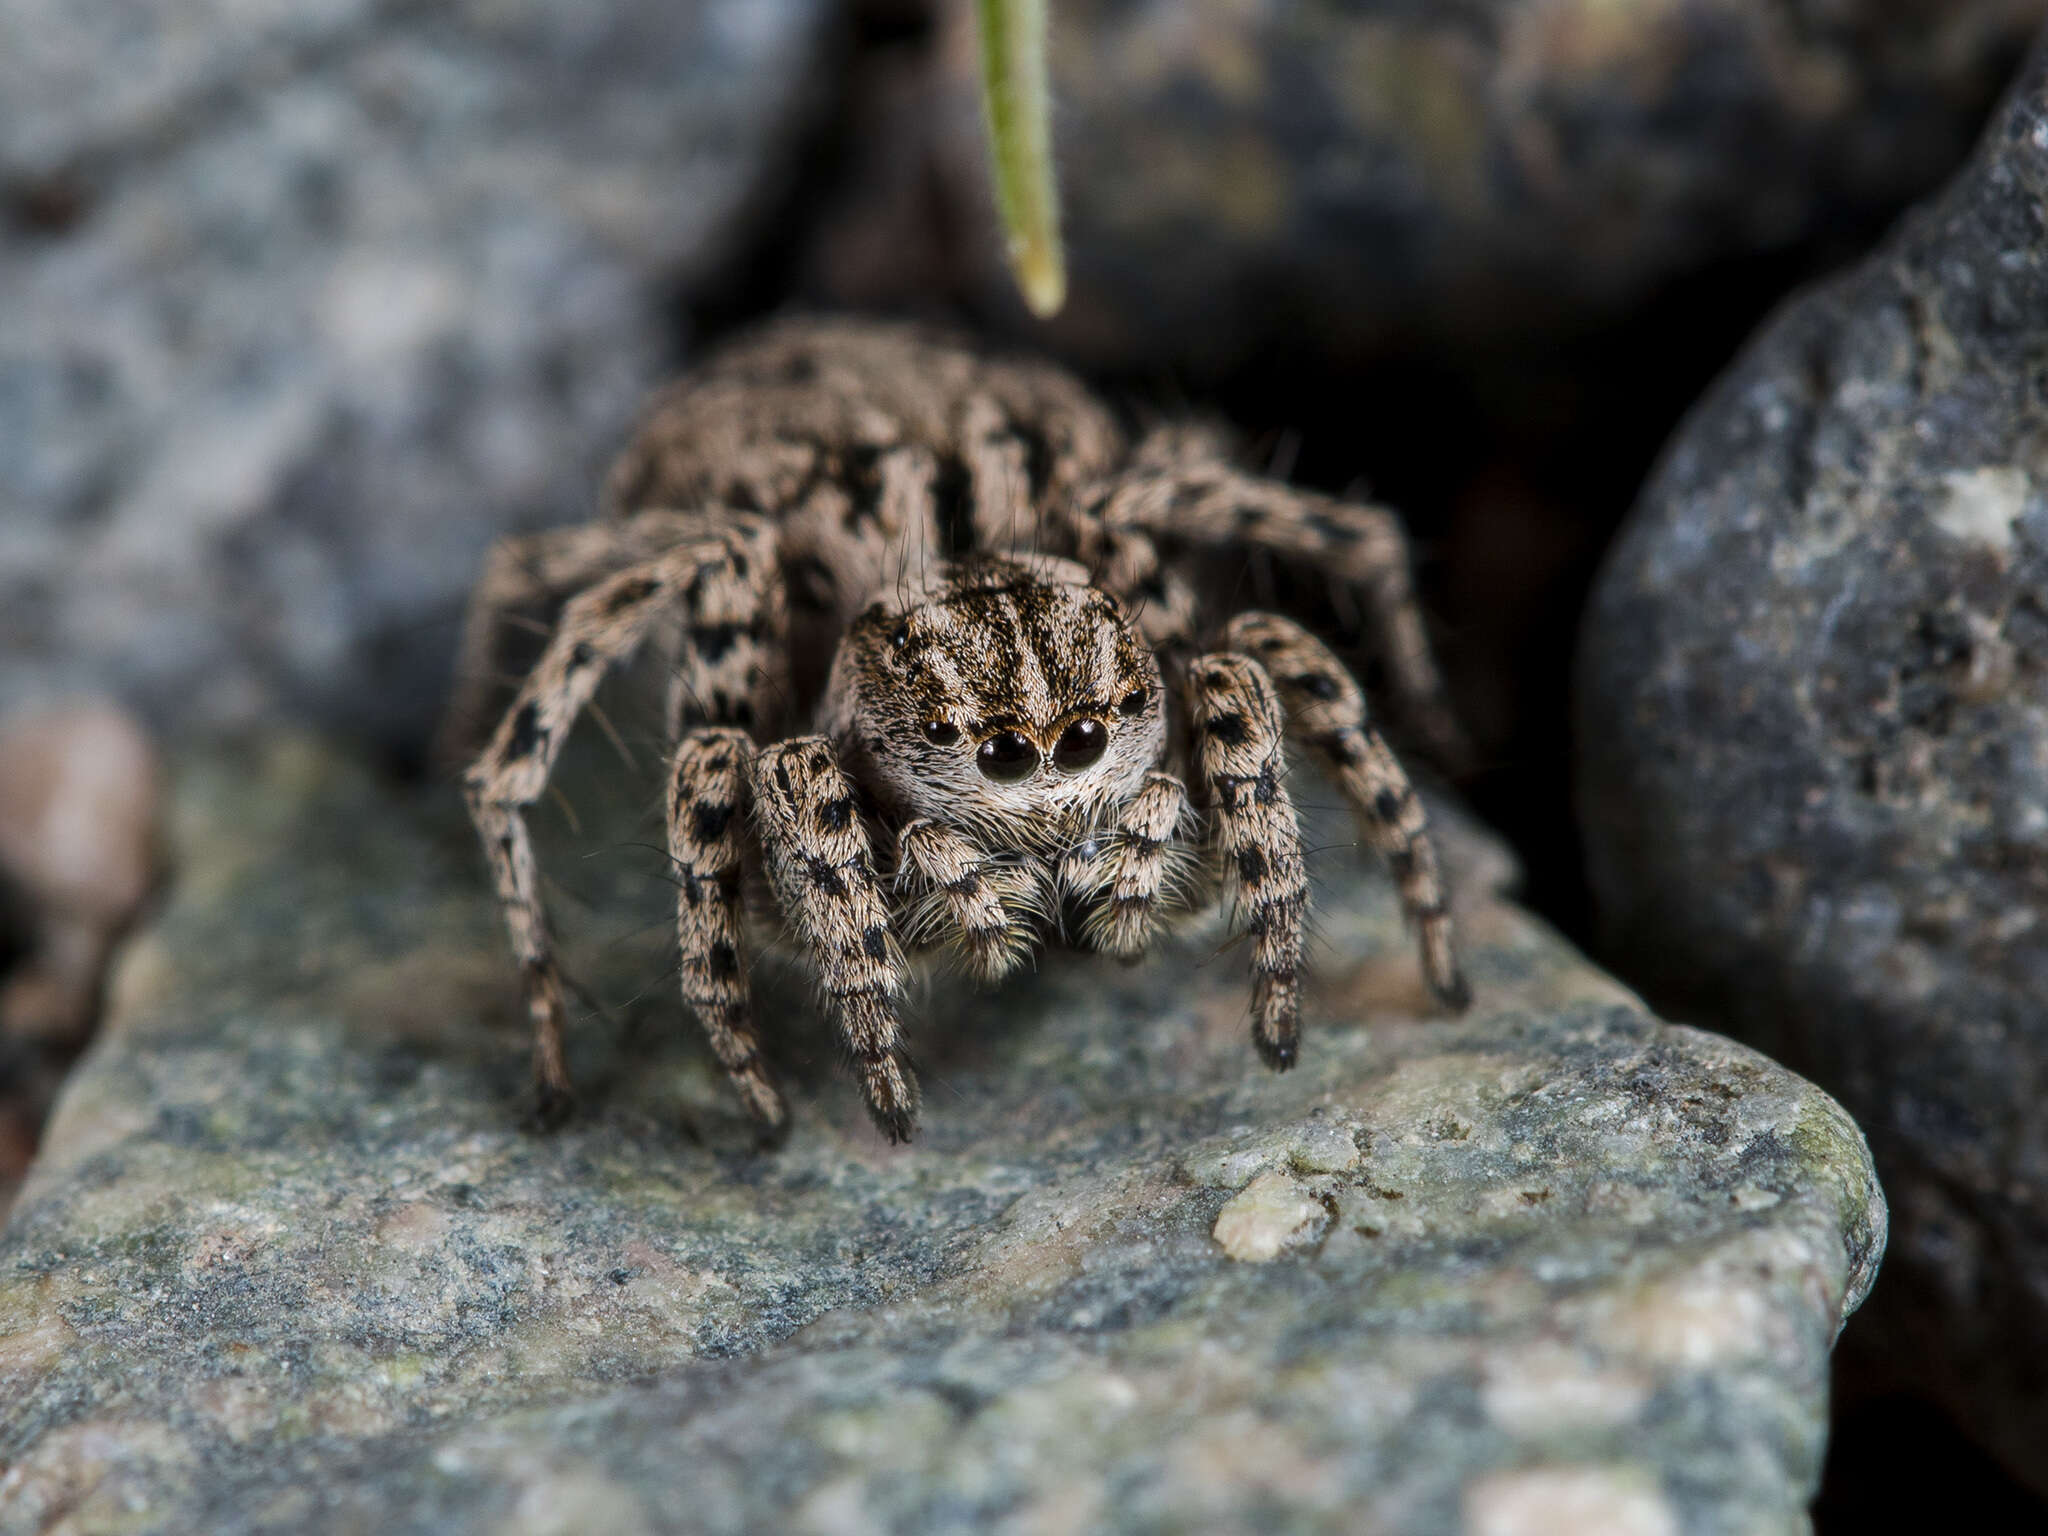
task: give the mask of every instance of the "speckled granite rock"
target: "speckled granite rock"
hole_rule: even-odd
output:
[[[252,5],[245,0],[16,0],[0,10],[0,678],[0,710],[58,691],[116,691],[160,727],[272,718],[281,709],[401,740],[423,737],[441,693],[463,595],[494,532],[586,516],[600,471],[655,377],[673,367],[670,319],[677,295],[724,253],[742,205],[763,191],[804,103],[830,0],[465,0],[431,6],[364,0]]]
[[[2026,1477],[2047,1488],[2048,1400],[2048,1120],[2041,1109],[2048,1068],[2048,766],[2048,409],[2040,368],[2048,349],[2048,51],[2037,56],[1969,171],[1861,267],[1792,304],[1760,335],[1683,428],[1610,559],[1585,626],[1578,697],[1584,818],[1607,939],[1656,993],[1720,1019],[1828,1084],[1863,1119],[1898,1214],[1896,1255],[1879,1311],[1899,1333],[1890,1348]]]
[[[1607,0],[1305,0],[1285,5],[1068,0],[1055,11],[1052,65],[1072,276],[1072,300],[1048,333],[1068,353],[1100,366],[1216,373],[1274,346],[1337,360],[1403,340],[1466,354],[1615,319],[1660,285],[1710,265],[1888,214],[1953,168],[2047,5],[2041,0],[1676,0],[1630,5]],[[933,92],[908,79],[877,108],[877,150],[825,246],[820,281],[844,297],[921,296],[936,283],[955,282],[995,313],[1022,318],[986,224],[988,200],[976,126],[970,6],[949,6]]]
[[[937,985],[921,1006],[927,1132],[906,1150],[879,1141],[787,977],[765,976],[800,1119],[786,1148],[761,1154],[660,983],[663,884],[618,857],[550,862],[573,890],[564,932],[599,997],[643,997],[575,1039],[583,1113],[551,1139],[518,1127],[527,1085],[514,989],[466,832],[448,805],[398,804],[311,747],[277,742],[244,761],[187,764],[178,801],[181,885],[119,972],[111,1024],[69,1089],[0,1253],[0,1529],[272,1531],[1171,1529],[1797,1531],[1821,1461],[1829,1345],[1879,1262],[1885,1211],[1855,1127],[1829,1099],[1740,1045],[1659,1022],[1499,895],[1507,859],[1466,822],[1448,824],[1479,1001],[1466,1021],[1429,1021],[1390,891],[1321,835],[1324,894],[1314,1028],[1301,1068],[1281,1078],[1256,1067],[1245,1039],[1239,962],[1199,933],[1139,970],[1067,955],[989,999]],[[591,844],[595,790],[574,794]]]

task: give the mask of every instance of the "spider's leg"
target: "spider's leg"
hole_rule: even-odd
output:
[[[488,858],[514,950],[523,970],[529,1012],[534,1026],[534,1066],[543,1120],[556,1120],[570,1107],[571,1091],[562,1053],[563,995],[524,810],[542,794],[568,733],[607,669],[635,654],[664,612],[672,611],[694,582],[745,558],[770,535],[761,519],[741,518],[727,537],[690,542],[615,574],[569,600],[541,658],[505,714],[491,740],[464,775],[465,798]]]
[[[1092,518],[1082,520],[1076,558],[1089,567],[1094,581],[1130,606],[1147,645],[1164,656],[1185,657],[1194,649],[1198,604],[1192,588],[1180,574],[1162,561],[1153,538],[1137,527],[1113,527]]]
[[[744,730],[701,726],[688,732],[676,747],[667,797],[668,846],[679,887],[676,923],[682,998],[702,1026],[714,1053],[749,1111],[771,1130],[784,1124],[787,1110],[762,1058],[751,1010],[751,996],[742,943],[743,842],[748,804],[748,770],[757,749]]]
[[[1148,772],[1140,790],[1122,810],[1107,847],[1081,870],[1062,869],[1062,876],[1081,889],[1088,913],[1084,935],[1096,949],[1128,959],[1142,954],[1153,938],[1166,898],[1175,897],[1176,854],[1190,818],[1189,797],[1183,782],[1166,772]]]
[[[668,847],[678,885],[676,924],[680,992],[748,1111],[772,1133],[784,1125],[788,1114],[760,1051],[742,942],[744,839],[749,796],[748,771],[757,748],[746,729],[785,702],[784,593],[776,574],[775,539],[766,524],[755,519],[742,530],[754,536],[722,564],[699,567],[685,591],[682,629],[668,638],[676,643],[668,709],[669,734],[676,741],[667,796]]]
[[[1307,890],[1297,817],[1284,784],[1283,714],[1276,692],[1263,667],[1249,656],[1225,652],[1196,657],[1187,670],[1186,689],[1193,733],[1197,789],[1211,820],[1210,835],[1220,856],[1233,924],[1253,937],[1253,1041],[1263,1060],[1277,1071],[1291,1067],[1296,1059],[1299,1028],[1298,973],[1307,903]]]
[[[1246,613],[1231,622],[1224,635],[1229,648],[1257,657],[1273,679],[1286,708],[1290,735],[1322,755],[1356,814],[1366,839],[1384,856],[1397,877],[1404,909],[1416,932],[1424,975],[1433,993],[1445,1006],[1461,1012],[1470,1002],[1470,991],[1457,965],[1449,906],[1424,808],[1392,750],[1369,722],[1365,700],[1355,680],[1331,651],[1295,621],[1274,614]]]
[[[1455,771],[1470,762],[1470,748],[1451,708],[1429,643],[1413,583],[1409,543],[1398,516],[1387,508],[1337,499],[1237,470],[1201,446],[1180,447],[1171,433],[1139,449],[1140,465],[1109,485],[1099,509],[1108,528],[1134,527],[1163,540],[1211,548],[1257,548],[1301,566],[1325,570],[1342,583],[1364,590],[1394,691],[1434,755]]]
[[[852,783],[841,770],[826,736],[805,736],[767,746],[753,761],[751,779],[756,821],[773,889],[801,944],[814,963],[831,1012],[859,1074],[872,1116],[892,1141],[908,1140],[915,1128],[917,1083],[903,1050],[895,1004],[904,984],[904,965],[889,928],[887,907],[877,879],[869,838],[858,810]]]
[[[909,901],[908,921],[913,939],[920,941],[949,927],[959,935],[965,969],[976,981],[993,982],[1012,972],[1030,953],[1030,930],[1020,917],[1030,901],[1021,878],[987,858],[959,829],[928,818],[918,818],[906,824],[898,835],[900,860],[896,881]]]
[[[552,604],[629,565],[652,559],[665,549],[715,531],[706,515],[649,510],[629,517],[501,538],[491,545],[468,603],[456,657],[450,699],[437,728],[433,745],[434,762],[460,768],[482,737],[492,699],[499,687],[497,670],[506,629],[521,618],[521,610]]]

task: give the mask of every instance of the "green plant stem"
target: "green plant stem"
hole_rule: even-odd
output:
[[[1056,313],[1065,301],[1066,281],[1050,135],[1047,77],[1047,0],[977,0],[984,113],[997,203],[1013,274],[1029,308],[1042,319]]]

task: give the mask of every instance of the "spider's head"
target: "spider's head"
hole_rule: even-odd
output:
[[[1160,670],[1127,609],[1072,562],[1048,557],[982,557],[948,565],[869,606],[851,624],[834,663],[826,724],[873,791],[898,808],[1029,845],[1075,823],[1093,823],[1134,795],[1165,745],[1166,719]]]

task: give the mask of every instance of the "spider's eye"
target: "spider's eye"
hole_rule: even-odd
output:
[[[1013,730],[1002,732],[983,742],[977,751],[977,764],[983,775],[997,782],[1010,783],[1019,782],[1029,777],[1038,767],[1039,755],[1036,746],[1021,733]]]
[[[1091,718],[1074,722],[1065,729],[1054,746],[1053,759],[1057,767],[1066,772],[1074,772],[1088,767],[1101,757],[1107,745],[1107,731],[1102,722]]]
[[[926,723],[923,728],[926,739],[931,743],[938,746],[949,746],[959,741],[961,733],[957,726],[948,721],[939,720]]]
[[[1118,708],[1120,713],[1127,717],[1136,715],[1144,709],[1148,701],[1148,692],[1143,688],[1130,692],[1119,701]]]

